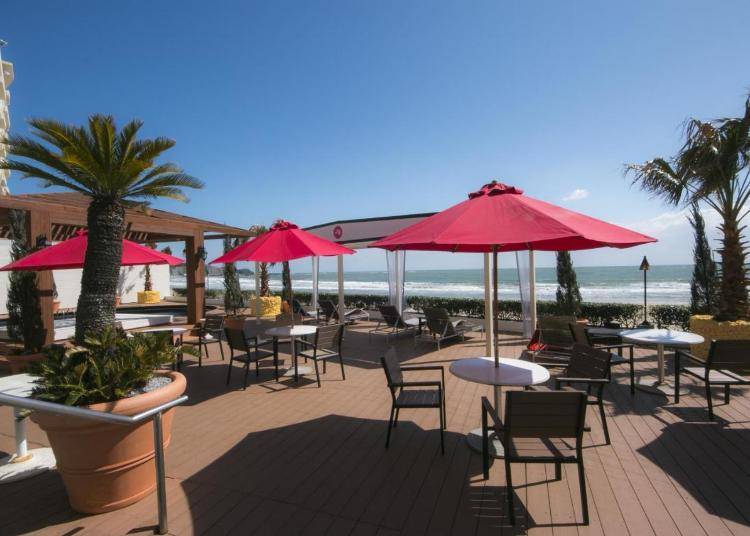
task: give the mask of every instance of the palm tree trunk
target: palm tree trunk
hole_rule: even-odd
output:
[[[718,320],[734,320],[747,318],[748,308],[747,276],[745,266],[745,253],[738,221],[734,217],[725,217],[722,225],[723,239],[723,247],[721,251],[722,262]]]
[[[125,215],[124,207],[119,201],[108,199],[95,199],[90,202],[87,215],[88,225],[88,243],[81,282],[81,288],[76,315],[76,328],[75,339],[78,344],[82,343],[86,333],[97,333],[107,326],[112,326],[115,321],[115,300],[121,263]]]

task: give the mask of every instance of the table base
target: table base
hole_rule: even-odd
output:
[[[490,456],[496,458],[504,458],[504,448],[496,433],[492,432],[489,435],[488,447]],[[469,432],[466,437],[467,443],[471,449],[481,454],[482,452],[482,428],[480,427]]]
[[[659,382],[657,378],[653,377],[646,377],[638,380],[636,384],[636,389],[646,393],[658,396],[674,396],[675,388],[674,384],[670,382]],[[680,386],[679,394],[682,396],[690,394],[690,389],[685,386]]]
[[[29,478],[45,472],[54,468],[57,463],[51,448],[39,448],[29,450],[27,455],[23,461],[14,461],[16,455],[6,456],[0,460],[0,484],[13,482]]]
[[[310,367],[305,365],[299,365],[297,368],[297,374],[300,376],[313,374],[313,369]],[[286,377],[294,377],[295,373],[294,367],[293,366],[282,373],[281,376]]]

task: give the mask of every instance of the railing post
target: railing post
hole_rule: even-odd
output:
[[[163,444],[162,419],[162,412],[154,414],[153,421],[155,456],[158,513],[158,534],[166,534],[168,531],[167,506],[166,497],[166,483]]]

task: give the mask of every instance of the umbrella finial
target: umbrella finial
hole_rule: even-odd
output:
[[[278,219],[272,226],[270,230],[284,230],[295,229],[299,226],[288,221],[282,219]]]
[[[492,180],[491,182],[484,185],[480,190],[473,192],[468,195],[469,199],[473,199],[477,197],[485,196],[491,196],[505,194],[514,194],[519,195],[523,194],[523,190],[520,189],[513,186],[509,186],[496,180]]]

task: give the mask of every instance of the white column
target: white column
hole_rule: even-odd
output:
[[[494,357],[494,340],[493,303],[492,280],[491,253],[484,253],[484,275],[485,297],[485,352],[487,356]]]
[[[537,313],[536,298],[535,283],[536,285],[535,276],[535,255],[533,250],[529,250],[529,262],[530,302],[531,329],[532,335],[536,329],[537,323]]]
[[[260,291],[260,272],[259,274],[260,266],[260,262],[255,262],[254,272],[255,276],[255,303],[256,323],[260,323],[260,312],[261,308]]]
[[[343,255],[337,255],[338,294],[339,321],[343,324],[345,319],[344,292],[344,264]]]
[[[21,410],[18,408],[14,408],[14,421],[16,450],[15,455],[19,462],[28,456],[28,450],[26,432],[26,418],[21,418]]]

